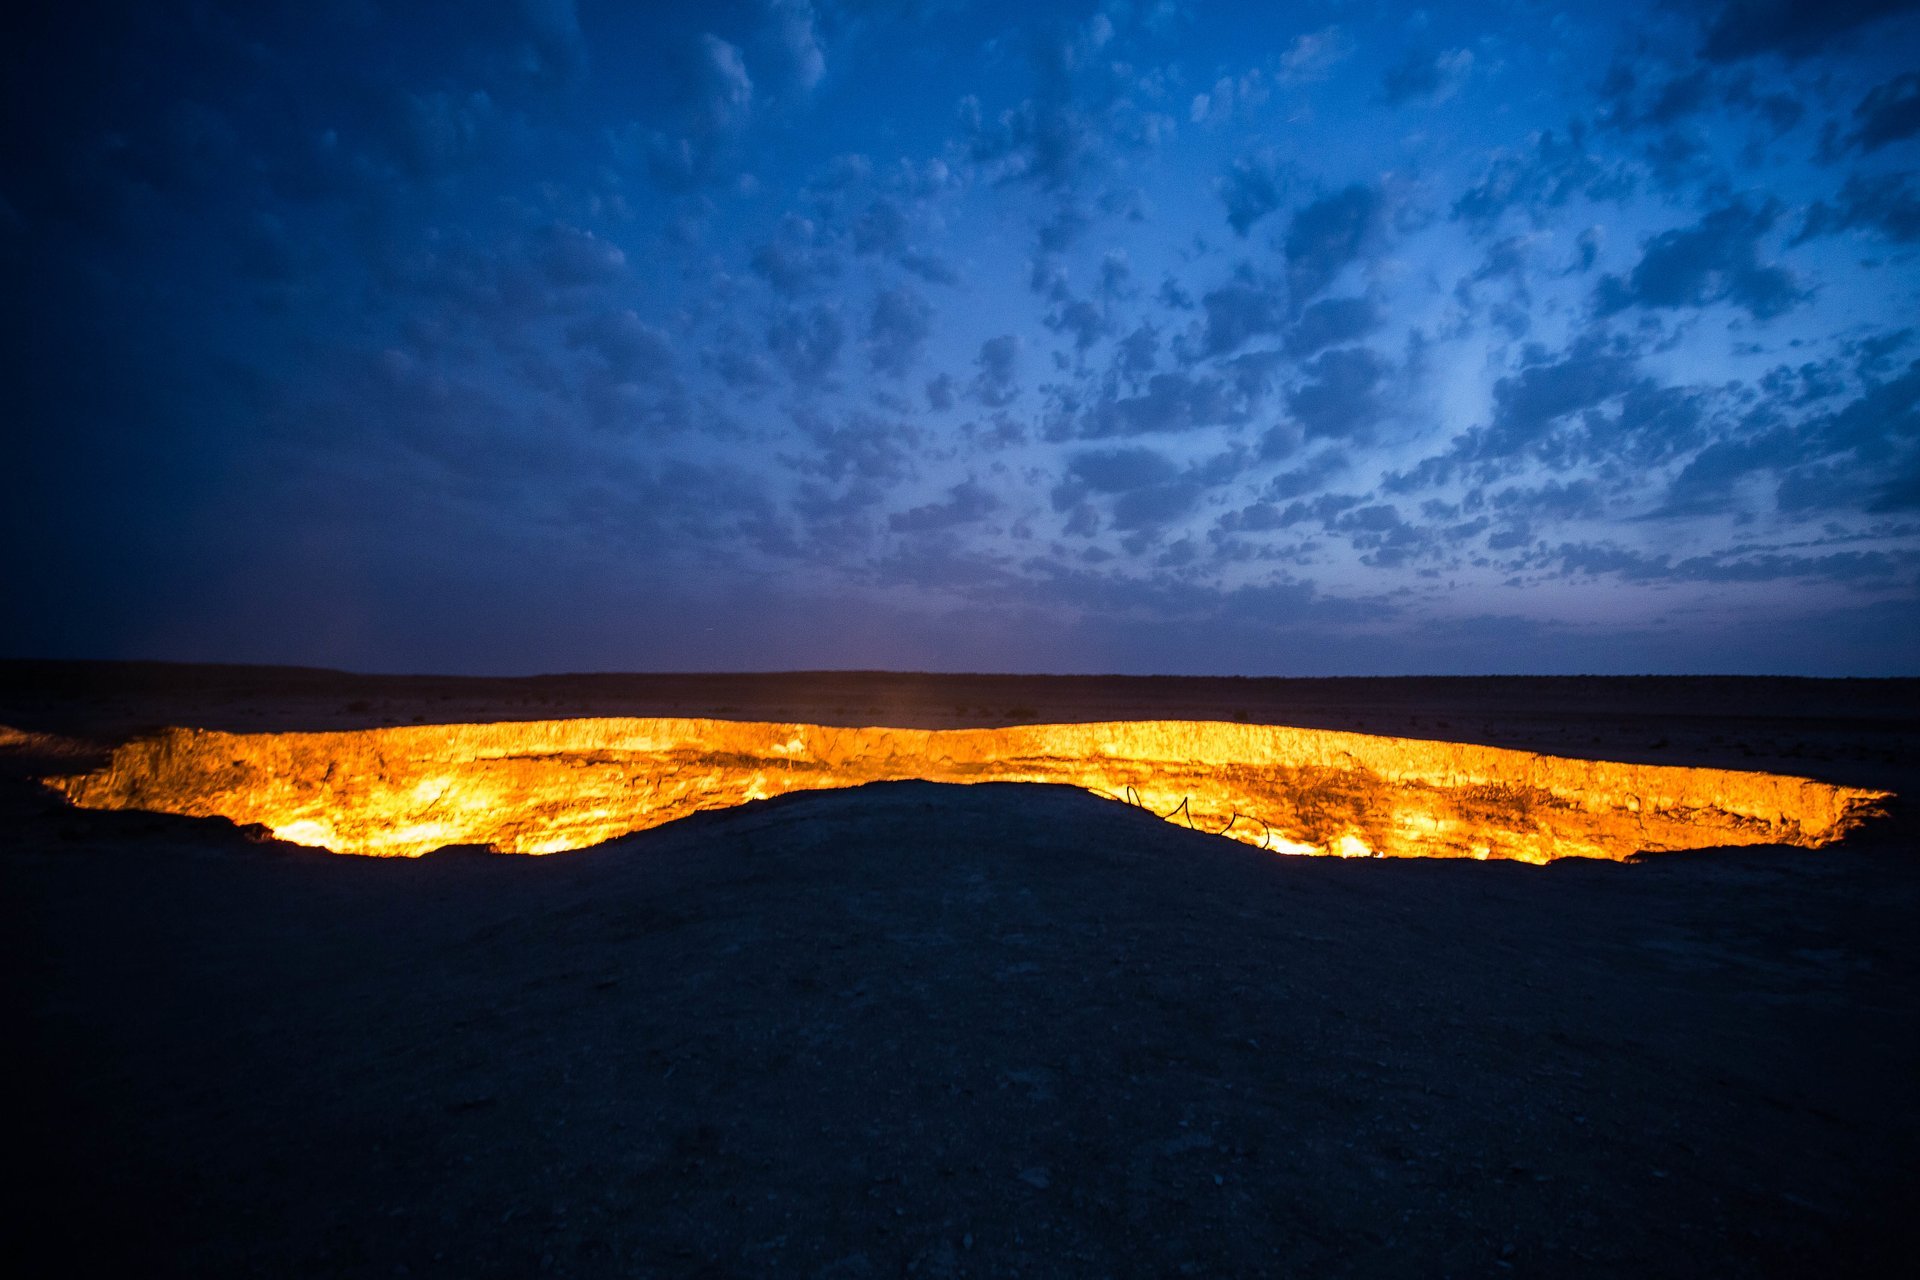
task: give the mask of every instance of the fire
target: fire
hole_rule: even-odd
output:
[[[631,718],[418,726],[329,733],[238,734],[178,728],[127,743],[99,771],[47,780],[77,806],[219,817],[264,826],[280,839],[356,855],[415,856],[455,843],[538,855],[581,848],[699,812],[793,792],[892,780],[1062,783],[1145,807],[1172,821],[1282,853],[1350,856],[1450,856],[1544,862],[1564,855],[1621,859],[1638,852],[1763,843],[1817,846],[1833,842],[1890,796],[1783,775],[1568,759],[1474,745],[1238,723],[1148,721],[935,730]]]

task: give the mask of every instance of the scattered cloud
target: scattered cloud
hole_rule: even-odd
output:
[[[1806,300],[1809,294],[1788,268],[1761,262],[1758,241],[1773,228],[1781,211],[1776,201],[1757,203],[1734,202],[1710,212],[1696,225],[1661,233],[1648,242],[1636,267],[1626,276],[1606,275],[1598,283],[1595,294],[1598,311],[1605,316],[1633,306],[1667,309],[1701,307],[1722,301],[1745,310],[1757,320],[1772,319]]]

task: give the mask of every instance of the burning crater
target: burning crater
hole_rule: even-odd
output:
[[[1497,858],[1542,863],[1565,855],[1619,859],[1641,852],[1766,843],[1820,847],[1877,812],[1886,794],[1771,774],[1568,759],[1482,746],[1239,723],[1144,721],[934,731],[678,719],[621,718],[402,727],[349,732],[244,734],[175,728],[125,744],[97,772],[47,780],[79,807],[157,811],[264,825],[281,839],[352,854],[414,856],[453,844],[482,844],[503,852],[541,854],[581,848],[703,811],[793,792],[892,780],[1062,783],[1147,807],[1170,820],[1282,853]]]

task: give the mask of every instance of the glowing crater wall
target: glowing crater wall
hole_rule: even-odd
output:
[[[506,852],[547,853],[584,847],[702,811],[788,793],[891,780],[1063,783],[1142,804],[1177,821],[1277,851],[1315,854],[1507,858],[1540,863],[1562,855],[1620,859],[1638,852],[1762,843],[1817,846],[1840,838],[1887,795],[1772,774],[1565,759],[1482,746],[1238,723],[1145,721],[935,731],[679,719],[624,718],[403,727],[334,733],[246,734],[175,728],[123,745],[98,772],[48,781],[81,807],[160,811],[264,825],[280,838],[345,853],[412,856],[451,844],[483,844]]]

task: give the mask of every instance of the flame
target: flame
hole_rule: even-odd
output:
[[[416,856],[454,843],[541,854],[581,848],[703,811],[793,792],[892,780],[1064,783],[1148,808],[1170,820],[1282,853],[1348,856],[1453,856],[1543,862],[1565,855],[1621,859],[1638,852],[1761,843],[1826,845],[1875,812],[1889,794],[1770,774],[1569,759],[1474,745],[1238,723],[1143,721],[935,731],[679,719],[626,718],[419,726],[325,733],[237,734],[177,727],[121,745],[97,772],[47,780],[78,807],[157,811],[263,825],[280,839],[352,854]]]

